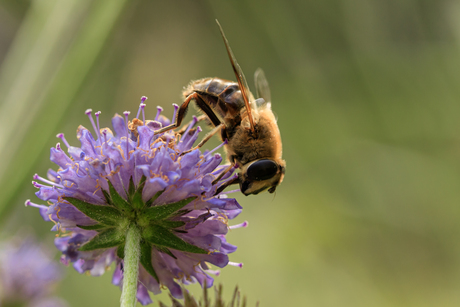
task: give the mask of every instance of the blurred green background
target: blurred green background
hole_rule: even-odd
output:
[[[230,231],[228,241],[240,247],[230,260],[244,263],[244,268],[226,267],[215,281],[224,284],[225,297],[237,283],[253,307],[258,300],[262,306],[460,306],[460,2],[453,0],[358,0],[212,1],[36,0],[1,0],[0,6],[0,183],[2,196],[0,200],[1,237],[5,238],[26,227],[52,246],[51,224],[42,222],[36,209],[23,207],[24,199],[39,201],[30,182],[34,173],[45,174],[47,169],[54,166],[49,160],[49,148],[57,143],[56,134],[63,131],[71,144],[78,145],[74,132],[79,124],[90,126],[84,111],[88,108],[102,111],[102,126],[109,126],[112,115],[130,109],[135,115],[142,95],[148,96],[146,113],[152,118],[160,104],[171,117],[173,103],[181,103],[180,91],[191,80],[213,76],[235,80],[215,20],[219,20],[252,88],[252,74],[259,66],[264,69],[272,91],[273,106],[282,134],[287,171],[285,180],[276,193],[245,197],[234,193],[245,210],[235,222],[249,220],[249,228]],[[111,271],[100,277],[81,276],[69,267],[57,293],[73,306],[117,306],[121,290],[110,284]],[[189,288],[198,297],[201,292],[197,285]],[[153,297],[168,303],[167,294]]]

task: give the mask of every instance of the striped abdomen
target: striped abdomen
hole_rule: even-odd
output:
[[[199,94],[207,104],[220,118],[220,120],[224,122],[227,128],[237,126],[241,122],[240,112],[245,106],[242,95],[237,83],[219,78],[204,78],[192,82],[183,92],[184,98],[195,92]]]

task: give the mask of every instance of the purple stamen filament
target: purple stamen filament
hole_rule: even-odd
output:
[[[96,118],[97,128],[97,135],[99,141],[100,138],[100,132],[99,117],[101,113],[101,111],[97,111],[95,114]]]
[[[236,225],[230,226],[229,225],[229,229],[231,229],[244,228],[248,226],[248,222],[247,221],[243,221],[245,222]]]
[[[238,189],[234,189],[236,190],[233,190],[222,192],[218,195],[221,195],[233,193],[239,192],[242,190]]]
[[[172,123],[175,123],[176,121],[176,117],[177,111],[179,107],[177,104],[173,104],[174,109],[174,113],[172,119]]]
[[[226,140],[212,150],[204,155],[204,158],[206,158],[211,154],[222,147],[223,146],[228,144],[228,140],[226,138]]]
[[[198,120],[196,116],[193,116],[192,122],[190,124],[183,135],[184,137],[187,136],[192,127],[196,124]],[[181,141],[182,143],[182,138]]]
[[[143,103],[141,104],[142,112],[143,122],[145,126],[145,114],[144,109],[146,105],[147,104]]]
[[[25,204],[26,208],[28,206],[37,208],[42,209],[48,209],[48,206],[42,205],[37,204],[30,201],[31,200],[26,200]]]
[[[139,116],[142,109],[142,112],[145,106],[145,104],[144,103],[147,98],[146,96],[142,96],[141,98],[141,102],[139,107],[138,112],[136,116],[136,118],[140,119],[139,118]],[[144,121],[145,123],[145,120]]]
[[[85,113],[89,118],[95,132],[98,138],[100,137],[99,132],[96,126],[92,116],[92,109],[87,109],[85,112]]]
[[[238,177],[238,174],[234,174],[228,178],[224,180],[223,180],[220,181],[216,184],[220,186],[221,185],[225,183]]]
[[[198,135],[202,130],[200,126],[198,126],[194,134],[188,142],[187,141],[186,147],[191,147],[196,139]]]
[[[129,142],[128,121],[128,117],[130,113],[129,111],[126,111],[122,113],[125,115],[125,122],[126,140],[126,155],[125,159],[128,160],[129,160]]]
[[[44,183],[50,184],[50,185],[62,188],[65,188],[61,185],[46,179],[42,177],[37,174],[36,173],[33,177],[34,180],[38,180]]]
[[[66,139],[65,138],[63,133],[60,133],[55,136],[59,138],[60,138],[66,146],[68,148],[70,148],[70,146]]]
[[[159,106],[157,108],[157,112],[156,116],[154,120],[157,121],[160,115],[163,110],[163,108]]]

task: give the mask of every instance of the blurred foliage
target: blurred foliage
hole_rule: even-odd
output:
[[[198,299],[191,294],[183,287],[184,296],[183,300],[177,300],[170,294],[170,298],[172,302],[172,305],[166,305],[160,301],[159,303],[160,307],[169,307],[167,306],[176,307],[241,307],[246,307],[246,297],[241,295],[241,294],[237,287],[233,290],[233,294],[230,300],[227,303],[223,297],[223,287],[220,283],[219,285],[213,287],[215,291],[214,292],[214,298],[210,299],[209,291],[207,287],[203,287],[203,292],[202,296]]]
[[[90,125],[84,113],[87,108],[102,111],[102,123],[109,127],[112,114],[126,110],[136,111],[142,94],[148,96],[146,113],[154,117],[156,105],[163,105],[167,114],[172,114],[171,103],[181,103],[180,90],[191,80],[209,76],[234,79],[215,21],[219,19],[235,54],[252,87],[252,74],[258,66],[264,69],[271,86],[274,110],[278,115],[287,166],[286,178],[274,196],[269,194],[246,197],[235,195],[245,209],[236,222],[248,220],[251,227],[232,231],[229,241],[240,247],[230,260],[244,263],[243,269],[227,267],[217,279],[229,289],[237,284],[248,297],[248,305],[279,306],[458,306],[460,302],[460,245],[457,240],[460,229],[460,120],[460,3],[453,0],[427,1],[342,0],[234,1],[115,1],[1,0],[0,8],[0,111],[2,134],[0,138],[0,181],[3,195],[0,205],[3,234],[11,233],[28,224],[45,239],[51,241],[50,226],[42,222],[37,211],[21,206],[35,191],[30,183],[33,173],[45,174],[49,166],[49,148],[55,145],[57,132],[64,132],[71,143],[76,144],[75,131],[79,124]],[[61,294],[74,306],[117,305],[120,290],[110,284],[110,272],[99,278],[81,276],[69,267],[67,278],[60,287]],[[197,285],[188,288],[196,295],[201,291]],[[167,302],[167,293],[154,298]]]

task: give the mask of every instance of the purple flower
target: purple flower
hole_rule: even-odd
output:
[[[61,279],[61,272],[58,267],[57,263],[53,262],[51,255],[47,253],[45,248],[36,243],[32,238],[28,238],[22,241],[14,241],[4,242],[0,243],[0,306],[20,304],[22,306],[28,306],[32,307],[47,306],[63,307],[68,305],[63,301],[51,295],[52,291],[57,282]]]
[[[236,200],[226,197],[227,192],[217,193],[219,187],[226,182],[235,178],[234,169],[228,170],[228,166],[220,165],[222,157],[212,151],[202,154],[199,149],[191,150],[201,131],[200,127],[194,128],[196,117],[183,133],[172,130],[155,136],[154,131],[171,122],[161,114],[160,107],[154,121],[145,120],[143,99],[137,115],[132,121],[128,120],[129,111],[124,113],[124,117],[115,114],[112,120],[113,132],[108,128],[99,129],[99,112],[95,113],[96,124],[89,109],[87,113],[95,131],[95,135],[81,125],[76,132],[81,143],[80,147],[71,147],[62,134],[58,134],[67,148],[67,155],[58,143],[51,151],[50,160],[59,166],[58,171],[48,170],[48,180],[35,174],[33,183],[39,190],[36,194],[39,198],[49,203],[50,207],[29,202],[25,204],[38,207],[43,218],[56,224],[52,229],[66,234],[55,239],[55,245],[62,253],[61,261],[65,264],[71,263],[80,274],[87,271],[94,276],[102,275],[112,262],[117,263],[112,283],[121,287],[123,276],[123,262],[126,231],[129,225],[136,225],[141,231],[141,251],[137,297],[144,306],[152,302],[148,292],[160,293],[161,286],[167,287],[175,298],[182,298],[182,289],[178,282],[185,284],[198,281],[202,285],[212,286],[213,279],[208,273],[215,273],[208,264],[222,268],[229,264],[228,254],[235,251],[236,247],[226,242],[225,236],[229,228],[228,220],[237,216],[242,209]],[[142,120],[138,119],[142,110]]]

